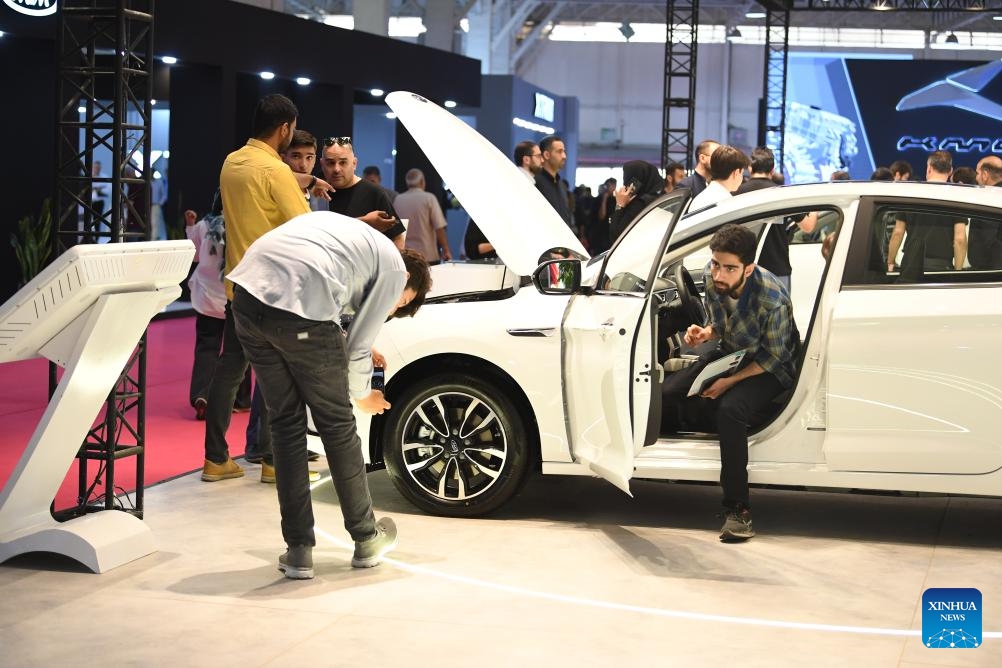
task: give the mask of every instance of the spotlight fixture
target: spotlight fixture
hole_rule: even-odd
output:
[[[157,102],[157,100],[155,99],[151,99],[151,106],[156,106]]]
[[[385,118],[392,120],[396,119],[397,117],[396,113],[392,112],[388,112],[385,114]]]
[[[635,31],[631,25],[628,21],[624,21],[619,27],[619,31],[628,42],[635,34]]]
[[[944,44],[959,45],[959,40],[955,33],[951,32],[946,37],[944,40]]]
[[[445,100],[444,103],[444,107],[449,108],[454,108],[458,105],[457,104],[454,100]]]
[[[178,61],[177,57],[172,56],[162,56],[161,60],[164,64],[171,65],[175,65]]]
[[[86,113],[86,107],[82,106],[79,106],[77,110],[78,110],[78,113],[82,114]]]
[[[382,97],[385,93],[384,89],[374,88],[370,90],[370,94],[374,97]]]
[[[301,86],[307,86],[311,84],[311,79],[307,77],[299,77],[296,79],[296,83]]]
[[[751,19],[759,19],[766,18],[767,15],[766,12],[758,11],[748,11],[745,15],[746,18]]]
[[[1000,15],[995,15],[992,17],[994,21],[1002,21],[1002,14],[998,14]]]
[[[271,80],[275,78],[275,73],[268,71],[262,71],[259,75],[261,79],[266,80]]]
[[[742,38],[742,35],[740,31],[736,26],[731,26],[733,27],[728,28],[726,34],[726,40],[731,41],[737,40]]]

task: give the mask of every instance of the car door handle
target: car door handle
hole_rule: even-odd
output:
[[[519,337],[550,337],[554,335],[557,328],[553,327],[545,327],[543,328],[511,328],[506,330],[509,335]]]

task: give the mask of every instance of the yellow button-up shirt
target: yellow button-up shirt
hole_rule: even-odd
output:
[[[289,166],[284,163],[272,146],[255,139],[249,139],[246,145],[228,155],[224,162],[220,175],[220,185],[226,229],[225,270],[227,274],[235,268],[250,245],[263,234],[297,216],[310,211],[309,205]],[[233,285],[227,280],[225,286],[228,299],[233,300]]]

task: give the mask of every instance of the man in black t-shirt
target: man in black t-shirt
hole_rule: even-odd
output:
[[[970,224],[970,241],[968,249],[968,256],[972,269],[979,270],[1002,270],[1002,224],[997,220],[974,218]],[[988,156],[979,161],[976,171],[977,185],[1002,188],[1002,159],[998,156]]]
[[[790,280],[791,268],[789,260],[788,239],[784,224],[769,224],[766,234],[766,238],[756,265],[769,269],[790,291]],[[775,167],[774,153],[768,148],[761,146],[756,148],[751,152],[750,177],[736,190],[735,195],[778,186],[771,178]]]
[[[966,219],[955,219],[943,215],[920,213],[909,213],[897,216],[894,229],[890,238],[887,258],[888,272],[893,272],[898,251],[904,241],[900,281],[914,281],[926,271],[962,270],[967,251]],[[947,182],[952,172],[952,155],[945,151],[935,151],[928,156],[926,182]]]
[[[395,215],[389,198],[381,187],[356,175],[357,158],[354,154],[350,137],[331,137],[324,140],[323,155],[321,165],[325,178],[334,188],[329,204],[329,210],[351,217],[361,218],[391,239],[398,248],[403,249],[405,228]],[[378,222],[371,220],[369,214],[373,212],[386,212],[390,217],[379,217]]]

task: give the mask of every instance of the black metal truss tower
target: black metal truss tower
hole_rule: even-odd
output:
[[[662,166],[666,168],[670,162],[675,161],[693,169],[694,127],[696,92],[697,37],[699,10],[699,0],[667,0],[666,17],[667,34],[665,48],[664,89],[661,158]]]
[[[778,10],[767,6],[764,76],[764,114],[763,123],[765,145],[773,151],[775,160],[775,168],[779,174],[783,174],[787,84],[787,74],[790,13],[788,9]]]
[[[53,258],[77,243],[120,242],[150,240],[151,134],[154,0],[63,0],[59,9],[57,52],[57,130],[56,169],[53,208]],[[76,507],[53,512],[62,519],[97,509],[123,509],[142,517],[144,476],[146,360],[146,339],[144,335],[108,398],[103,412],[78,451],[79,492]],[[128,510],[116,495],[116,460],[134,455],[136,464],[136,496]],[[108,149],[112,157],[106,173],[94,174],[94,152],[100,149]],[[102,199],[91,198],[96,189],[103,190],[111,201],[106,211]],[[54,390],[58,369],[50,365],[50,392]],[[98,466],[92,477],[88,470],[90,461]]]

